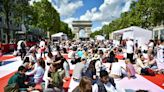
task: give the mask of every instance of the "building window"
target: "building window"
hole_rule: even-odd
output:
[[[164,39],[164,29],[163,29],[161,30],[160,31],[160,39]]]

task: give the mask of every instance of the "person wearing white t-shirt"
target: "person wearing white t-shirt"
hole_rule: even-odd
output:
[[[157,60],[160,62],[164,62],[164,40],[161,40],[161,44],[158,46],[157,55]]]
[[[148,46],[149,48],[153,49],[154,47],[154,41],[152,40],[150,40]]]
[[[133,64],[133,58],[134,48],[134,44],[132,40],[133,39],[129,39],[126,43],[127,48],[126,49],[127,54],[127,58],[130,59],[130,60]]]
[[[26,54],[26,45],[25,41],[21,40],[19,41],[18,41],[17,45],[17,49],[21,55],[21,59],[23,60]]]
[[[42,42],[41,40],[39,46],[41,50],[41,56],[40,56],[41,58],[43,53],[45,58],[45,52],[44,54],[45,50],[45,45],[46,47],[45,42],[43,39]]]

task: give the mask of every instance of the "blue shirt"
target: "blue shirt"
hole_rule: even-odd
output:
[[[83,52],[82,51],[78,51],[78,53],[77,51],[78,57],[82,57],[83,56]]]

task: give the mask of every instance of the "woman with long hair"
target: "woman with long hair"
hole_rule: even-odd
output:
[[[83,75],[86,76],[92,80],[92,84],[96,83],[97,79],[96,75],[95,62],[96,61],[91,61],[89,64],[89,65],[86,71]]]
[[[46,79],[49,81],[47,85],[46,83],[45,86],[49,86],[44,88],[47,88],[43,91],[46,92],[62,92],[62,89],[63,81],[59,73],[58,68],[59,64],[58,63],[54,63],[50,65],[50,69],[48,75],[48,77]]]
[[[92,86],[91,79],[85,76],[83,76],[79,84],[72,92],[92,92]]]
[[[38,60],[36,64],[35,63],[35,68],[31,71],[30,72],[26,72],[26,75],[31,76],[32,76],[34,77],[30,80],[36,84],[38,84],[42,82],[43,81],[43,77],[45,70],[45,61],[41,58],[39,59]]]

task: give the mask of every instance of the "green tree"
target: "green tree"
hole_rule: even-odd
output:
[[[2,0],[3,4],[3,12],[1,13],[2,15],[5,19],[5,24],[3,30],[4,28],[4,30],[7,35],[7,43],[11,42],[10,41],[10,26],[11,14],[13,6],[13,0]]]
[[[45,31],[49,31],[51,35],[52,34],[60,31],[60,19],[59,14],[48,0],[42,0],[39,2],[34,2],[34,4],[32,6],[33,11],[31,17],[31,22],[29,23],[33,24],[31,25],[42,29]]]
[[[60,24],[60,31],[68,35],[68,36],[71,40],[74,36],[74,34],[72,34],[72,32],[67,23],[65,23],[61,21]]]
[[[24,23],[25,18],[27,17],[29,12],[30,12],[28,0],[2,0],[3,6],[3,10],[1,14],[4,18],[5,20],[4,24],[5,24],[3,27],[4,30],[7,35],[7,43],[11,42],[10,41],[10,34],[11,30],[14,31],[16,30],[14,28],[18,27],[20,24]]]
[[[27,24],[27,20],[30,15],[31,10],[32,11],[30,7],[29,2],[28,1],[30,0],[16,0],[14,6],[13,4],[14,8],[13,6],[13,13],[14,11],[13,16],[13,22],[17,25],[23,24]]]
[[[130,11],[122,13],[120,17],[121,18],[116,19],[112,21],[107,25],[103,26],[102,29],[97,32],[97,31],[94,33],[91,34],[103,34],[105,33],[107,35],[112,32],[120,29],[126,28],[132,26],[138,26],[144,28],[151,28],[161,24],[162,23],[164,23],[164,1],[162,0],[155,0],[157,1],[151,0],[139,0],[136,2],[132,2],[131,6],[130,7]]]

